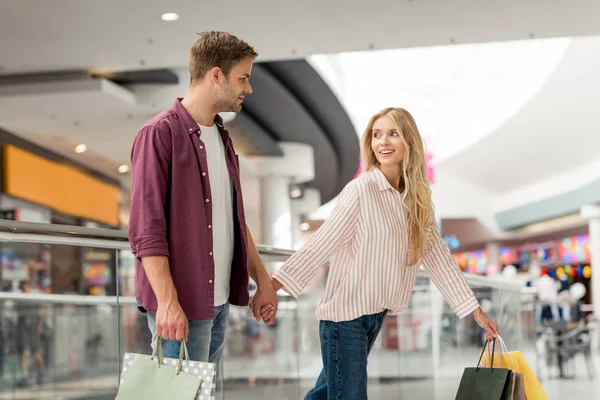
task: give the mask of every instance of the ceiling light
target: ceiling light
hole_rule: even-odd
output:
[[[83,144],[77,144],[79,145],[75,146],[74,151],[77,153],[85,153],[83,152],[87,151],[87,145]]]
[[[161,19],[164,21],[169,22],[175,21],[179,19],[179,15],[177,13],[173,13],[171,12],[169,13],[164,13],[161,15]]]
[[[128,173],[130,169],[128,165],[124,164],[118,167],[118,172],[122,174]]]
[[[310,224],[305,222],[300,225],[300,229],[303,231],[308,231],[310,228]]]

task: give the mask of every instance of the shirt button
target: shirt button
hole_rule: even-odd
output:
[[[206,172],[202,172],[202,176],[206,176]]]
[[[193,132],[193,128],[189,128],[190,133],[192,130]]]
[[[210,278],[209,283],[212,284],[213,282],[212,278],[211,280]]]
[[[205,148],[202,146],[198,147],[202,150]]]
[[[212,225],[208,225],[208,228],[211,229],[212,227]]]
[[[207,204],[208,203],[211,201],[208,199],[205,200]]]

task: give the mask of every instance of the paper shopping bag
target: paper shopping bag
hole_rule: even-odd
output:
[[[492,365],[489,369],[480,366],[483,355],[485,351],[486,344],[482,352],[476,368],[465,368],[458,390],[455,400],[510,400],[512,395],[511,374],[510,370],[503,368],[497,368]],[[494,351],[492,353],[492,364],[493,360]],[[495,340],[493,345],[495,346]]]
[[[213,394],[216,366],[211,363],[203,363],[189,360],[185,341],[181,341],[180,359],[162,358],[162,340],[158,337],[152,355],[145,355],[125,352],[119,390],[115,400],[159,400],[170,399],[193,400],[214,400]]]
[[[500,357],[496,357],[493,363],[494,366],[501,366],[521,373],[523,377],[524,387],[527,400],[548,400],[548,397],[533,371],[528,364],[523,355],[520,351],[508,351],[503,339],[499,337],[501,354],[500,352]],[[483,358],[483,364],[488,366],[490,358],[490,354],[485,354]]]
[[[513,395],[512,399],[515,400],[527,400],[527,399],[524,386],[524,381],[522,373],[516,371],[512,371],[513,378],[514,382],[513,389]]]

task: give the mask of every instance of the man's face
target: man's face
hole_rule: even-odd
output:
[[[219,87],[217,91],[216,100],[216,104],[217,112],[240,112],[242,108],[242,104],[246,95],[252,93],[252,88],[250,84],[250,79],[253,60],[248,59],[238,62],[231,70],[229,74]]]

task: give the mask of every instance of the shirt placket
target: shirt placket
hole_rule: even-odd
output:
[[[214,247],[213,240],[212,201],[213,201],[211,193],[208,166],[208,161],[207,159],[205,145],[201,138],[201,130],[198,129],[197,134],[199,144],[198,147],[199,151],[198,154],[200,158],[199,162],[201,167],[202,188],[204,197],[204,208],[206,217],[209,243],[208,250],[208,258],[210,261],[210,268],[208,268],[208,283],[213,286],[214,280],[214,264],[213,251]]]

